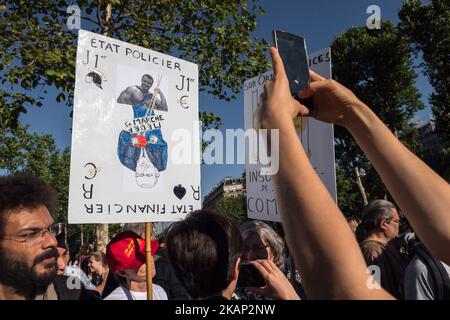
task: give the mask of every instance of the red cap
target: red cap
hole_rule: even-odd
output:
[[[134,232],[130,231],[125,231],[116,235],[107,246],[106,255],[109,268],[113,271],[117,271],[127,269],[139,269],[142,265],[146,263],[145,240]],[[153,256],[159,246],[158,241],[151,240],[151,247],[152,254]]]

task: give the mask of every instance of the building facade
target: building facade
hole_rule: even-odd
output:
[[[223,197],[246,197],[245,184],[245,178],[239,177],[226,177],[215,185],[212,189],[205,197],[203,203],[203,209],[210,210],[214,211],[216,207],[215,204]]]

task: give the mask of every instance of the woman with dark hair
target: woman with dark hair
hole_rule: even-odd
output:
[[[83,272],[86,274],[89,274],[89,268],[88,266],[90,254],[93,252],[93,245],[88,243],[84,243],[80,248],[79,253],[79,262],[78,264]]]

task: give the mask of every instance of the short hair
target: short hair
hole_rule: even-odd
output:
[[[25,173],[16,174],[5,176],[0,176],[0,235],[3,235],[5,225],[7,216],[23,209],[35,209],[42,205],[44,205],[49,211],[52,216],[57,212],[57,195],[55,190],[49,185],[39,178]]]
[[[57,241],[57,248],[62,248],[67,250],[67,251],[69,250],[68,247],[65,237],[65,233],[63,228],[63,231],[59,234],[55,236],[55,237]]]
[[[145,223],[127,223],[123,226],[122,231],[131,231],[137,234],[138,235],[145,235],[146,230],[145,229]]]
[[[108,268],[108,265],[106,255],[105,253],[100,251],[96,251],[89,254],[89,257],[93,257],[97,262],[101,262],[103,266],[103,267]]]
[[[153,83],[154,80],[152,76],[148,74],[144,74],[141,79],[143,79],[145,77],[149,78]]]
[[[347,216],[345,217],[348,224],[353,233],[355,233],[357,228],[360,223],[359,219],[357,217],[351,216]]]
[[[84,243],[84,244],[80,246],[79,253],[80,256],[84,256],[89,255],[92,251],[93,253],[93,246],[89,243]]]
[[[189,214],[186,219],[172,224],[168,229],[166,241],[167,253],[176,275],[191,297],[195,299],[208,297],[218,293],[228,287],[231,281],[231,276],[238,259],[242,254],[242,238],[238,228],[233,222],[224,216],[205,210],[198,210]]]
[[[276,233],[274,229],[267,224],[261,221],[253,220],[245,223],[240,227],[242,238],[243,236],[244,241],[250,237],[251,235],[256,233],[260,238],[268,244],[270,248],[274,258],[274,263],[279,269],[284,270],[284,252],[285,244],[283,239]]]
[[[365,234],[367,235],[378,228],[381,221],[383,218],[389,222],[394,218],[393,213],[391,209],[396,208],[395,204],[385,200],[379,199],[371,202],[363,209],[362,220],[361,224],[363,225]]]

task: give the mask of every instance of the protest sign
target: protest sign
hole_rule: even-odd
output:
[[[80,29],[78,39],[73,118],[69,199],[69,223],[111,223],[169,221],[179,220],[192,211],[200,208],[200,146],[198,114],[198,65],[161,53]]]

